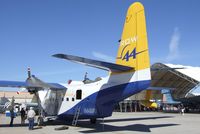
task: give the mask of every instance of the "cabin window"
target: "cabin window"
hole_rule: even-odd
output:
[[[76,100],[81,100],[82,98],[82,90],[77,90],[76,93]]]
[[[72,98],[72,101],[74,101],[74,98]]]
[[[66,101],[69,101],[69,98],[67,96]]]

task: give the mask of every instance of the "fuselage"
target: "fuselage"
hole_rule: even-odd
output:
[[[58,109],[57,110],[57,116],[61,118],[68,118],[73,117],[77,109],[80,108],[80,111],[79,118],[99,118],[111,116],[115,104],[130,96],[139,92],[145,89],[149,86],[150,82],[149,72],[149,68],[143,70],[118,74],[111,75],[107,76],[109,77],[101,78],[101,80],[89,83],[85,83],[81,81],[73,81],[69,84],[61,84],[66,87],[66,91],[65,91],[63,96],[61,96],[60,100],[56,100],[61,102],[56,104]],[[49,106],[44,105],[48,103],[43,103],[44,99],[40,103],[42,103],[44,108],[49,108]],[[50,106],[53,110],[53,105],[49,103]],[[43,97],[44,97],[49,95],[43,95]],[[51,110],[45,110],[48,112]],[[44,91],[39,91],[42,92],[46,92]]]

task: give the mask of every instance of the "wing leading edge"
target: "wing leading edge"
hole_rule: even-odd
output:
[[[28,87],[28,84],[26,82],[14,81],[0,81],[0,87],[7,87],[20,88],[24,88]]]
[[[131,67],[121,65],[107,62],[95,60],[81,57],[71,55],[63,54],[56,54],[52,56],[54,57],[67,60],[78,63],[89,66],[101,69],[108,71],[115,72],[120,72],[133,70],[133,68]]]
[[[26,82],[14,81],[0,81],[0,87],[5,87],[20,88],[45,88],[43,86],[37,85],[32,85]],[[57,83],[47,83],[51,89],[60,90],[65,89],[67,88]]]

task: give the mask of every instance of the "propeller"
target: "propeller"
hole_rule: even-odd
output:
[[[30,94],[34,94],[37,100],[38,105],[39,109],[40,120],[42,120],[46,113],[45,112],[42,106],[38,91],[44,90],[48,89],[46,90],[62,90],[67,88],[59,84],[55,83],[46,83],[39,79],[34,75],[31,74],[31,70],[29,67],[27,71],[27,76],[28,76],[25,82],[18,83],[17,86],[14,84],[16,83],[12,82],[11,85],[13,85],[17,87],[19,87],[20,87],[21,90],[17,92],[18,94],[26,89]]]
[[[29,66],[28,69],[28,78],[31,78],[31,70]]]
[[[26,82],[28,86],[27,88],[26,88],[30,94],[34,94],[37,99],[37,101],[39,108],[39,115],[38,119],[39,117],[41,121],[42,119],[42,118],[44,115],[44,111],[42,107],[40,98],[39,97],[38,91],[40,90],[44,90],[44,88],[49,89],[50,89],[50,86],[46,83],[42,81],[36,77],[34,76],[36,75],[31,75],[31,70],[29,66],[28,68],[27,73],[28,75],[28,79],[27,77]]]

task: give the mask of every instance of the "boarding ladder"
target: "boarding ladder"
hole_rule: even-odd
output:
[[[81,108],[82,107],[78,107],[75,112],[72,123],[72,126],[76,126],[77,124],[77,123],[79,116]]]

